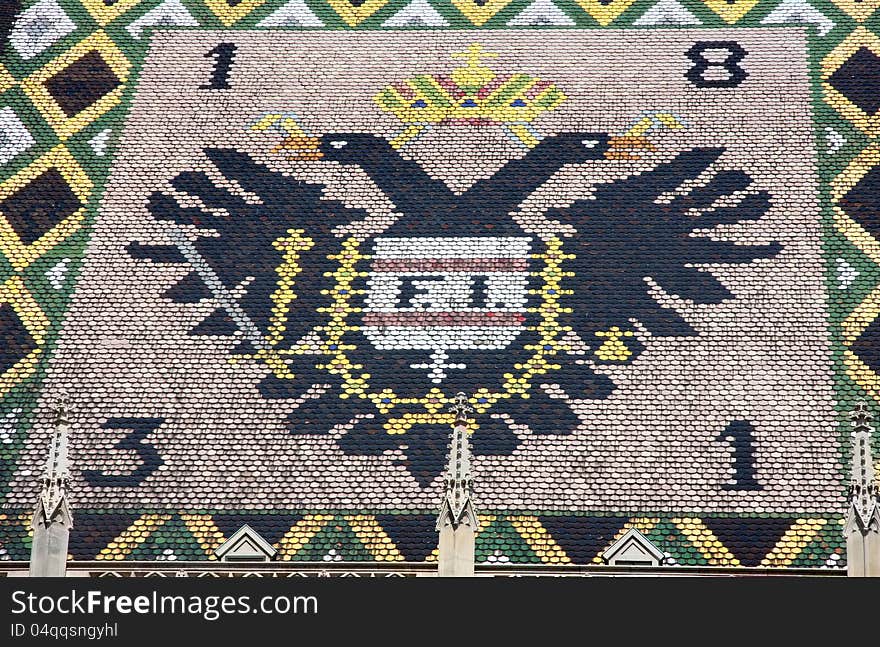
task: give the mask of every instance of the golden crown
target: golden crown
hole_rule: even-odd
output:
[[[479,61],[483,58],[495,58],[497,54],[485,51],[479,43],[472,43],[466,51],[453,54],[452,58],[465,59],[466,63],[448,74],[420,74],[404,81],[388,85],[372,98],[377,106],[384,111],[392,113],[405,124],[405,129],[390,142],[398,149],[434,125],[503,126],[514,139],[531,148],[541,139],[528,125],[540,115],[554,109],[567,99],[554,83],[526,74],[497,74]]]
[[[531,124],[539,116],[558,107],[568,97],[553,83],[528,74],[514,73],[497,74],[479,61],[484,58],[496,58],[498,54],[486,51],[480,43],[472,43],[465,51],[452,54],[452,58],[464,59],[465,63],[448,74],[419,74],[407,80],[387,85],[373,97],[374,103],[383,111],[394,114],[405,126],[389,141],[394,148],[402,148],[435,125],[500,126],[517,143],[527,148],[535,147],[543,137]],[[272,148],[273,152],[284,152],[290,159],[307,160],[319,159],[324,156],[316,150],[318,139],[308,133],[301,119],[295,114],[288,112],[266,113],[249,127],[256,131],[276,131],[284,134],[284,139]],[[644,137],[650,132],[660,129],[680,129],[685,127],[684,119],[671,112],[653,110],[641,114],[632,126],[621,136],[611,138],[606,156],[611,159],[640,159],[640,150],[654,150],[654,146]]]

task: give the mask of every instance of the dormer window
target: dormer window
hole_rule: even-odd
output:
[[[258,533],[249,526],[245,524],[215,550],[215,555],[219,561],[228,562],[266,562],[274,560],[278,551]]]
[[[661,551],[637,529],[631,527],[624,535],[610,546],[602,555],[602,559],[606,564],[614,566],[625,566],[654,567],[662,565],[665,560],[665,554]]]

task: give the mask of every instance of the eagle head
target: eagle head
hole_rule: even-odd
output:
[[[526,155],[533,160],[546,160],[547,165],[574,164],[603,159],[637,159],[639,150],[653,150],[651,143],[644,137],[627,136],[617,137],[601,132],[567,132],[544,137]],[[369,133],[327,133],[316,137],[308,136],[289,136],[274,150],[281,151],[290,159],[332,161],[348,165],[363,165],[372,161],[396,157],[397,153],[385,138]]]
[[[609,148],[609,135],[605,133],[593,132],[566,132],[544,137],[527,155],[533,159],[545,158],[550,164],[573,164],[602,159]]]
[[[607,133],[597,132],[568,132],[549,136],[541,140],[529,154],[535,158],[542,158],[564,164],[574,164],[603,159],[638,159],[640,151],[654,150],[654,146],[647,138],[638,136],[612,136]]]
[[[287,137],[278,148],[290,159],[299,160],[313,160],[332,161],[344,164],[361,164],[367,159],[386,155],[392,151],[390,144],[384,139],[370,133],[328,133],[317,137],[305,136]]]

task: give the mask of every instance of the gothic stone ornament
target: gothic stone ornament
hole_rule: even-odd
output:
[[[139,79],[80,281],[48,378],[49,386],[66,383],[95,395],[94,435],[83,434],[83,499],[99,506],[175,496],[186,505],[436,507],[456,392],[463,391],[475,412],[470,441],[485,507],[625,510],[650,505],[729,512],[827,511],[838,503],[833,408],[822,274],[806,48],[802,30],[631,32],[380,33],[156,33]],[[800,433],[780,436],[777,428],[794,424]]]
[[[71,477],[68,461],[68,434],[70,423],[72,400],[67,394],[63,394],[54,402],[55,426],[48,448],[45,467],[40,478],[40,492],[31,524],[32,529],[36,529],[40,525],[47,528],[57,522],[67,529],[74,525],[67,495]]]
[[[467,404],[467,396],[463,391],[455,395],[455,402],[450,410],[455,416],[444,476],[444,493],[435,528],[438,532],[449,525],[455,530],[462,524],[467,524],[474,532],[479,526],[478,518],[473,504],[474,484],[473,474],[471,468],[472,457],[469,444],[468,415],[474,410]],[[443,542],[441,537],[441,547]]]

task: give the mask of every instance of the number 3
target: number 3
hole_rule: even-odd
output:
[[[685,75],[696,87],[703,88],[736,87],[749,75],[738,63],[747,55],[746,50],[735,41],[701,41],[696,43],[684,54],[695,64]],[[726,71],[726,78],[706,78],[705,73],[711,68],[720,68]],[[710,60],[705,57],[706,52],[717,51],[726,52],[727,56],[722,60]]]

